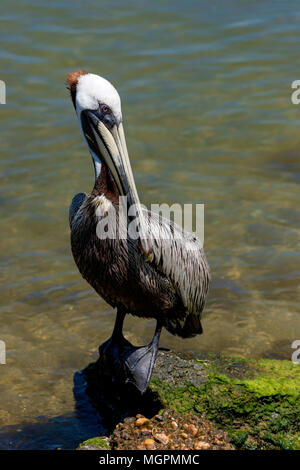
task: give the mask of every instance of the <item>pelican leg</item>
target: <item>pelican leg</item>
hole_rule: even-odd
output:
[[[121,337],[122,338],[124,338],[122,332],[124,320],[126,315],[126,311],[119,308],[117,310],[116,318],[112,335],[112,338],[116,338],[117,339]]]
[[[159,339],[161,334],[162,326],[159,322],[157,322],[154,336],[152,340],[148,345],[141,347],[135,347],[129,343],[130,347],[128,348],[124,357],[124,364],[126,372],[126,383],[131,383],[139,390],[141,394],[144,394],[148,387],[150,381],[156,358],[158,350]]]
[[[158,350],[159,340],[162,328],[162,324],[158,321],[152,341],[148,345],[140,347],[135,347],[124,337],[122,332],[123,324],[126,312],[118,308],[114,329],[111,338],[101,345],[99,349],[101,369],[101,373],[109,379],[111,383],[120,388],[125,385],[132,384],[142,395],[146,391],[151,377]]]

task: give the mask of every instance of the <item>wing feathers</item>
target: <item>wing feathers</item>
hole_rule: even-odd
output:
[[[151,217],[148,224],[149,233],[153,240],[154,262],[159,270],[172,280],[181,297],[185,307],[190,314],[199,315],[203,309],[208,290],[210,278],[209,267],[200,240],[193,235],[182,230],[179,226],[172,222],[165,219],[157,214],[151,213]],[[195,325],[195,329],[200,328]],[[148,218],[150,213],[147,212]]]

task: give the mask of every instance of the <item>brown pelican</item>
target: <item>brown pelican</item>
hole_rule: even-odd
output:
[[[83,136],[91,154],[95,172],[95,182],[91,194],[79,193],[73,198],[69,212],[72,251],[75,262],[82,276],[108,304],[118,309],[112,337],[100,347],[100,358],[104,374],[115,384],[132,384],[143,394],[148,386],[158,349],[158,343],[162,326],[174,335],[186,338],[202,333],[200,317],[207,295],[210,278],[209,269],[200,240],[174,223],[142,208],[138,197],[127,151],[122,121],[121,104],[119,94],[110,82],[99,76],[81,71],[67,74],[67,82]],[[135,206],[140,236],[112,237],[102,238],[97,235],[97,224],[106,217],[116,217],[120,221],[119,196],[126,196],[128,207]],[[149,345],[142,347],[134,347],[122,335],[123,320],[127,313],[140,317],[156,319],[157,324],[154,336]],[[126,215],[125,221],[126,229],[133,218]]]

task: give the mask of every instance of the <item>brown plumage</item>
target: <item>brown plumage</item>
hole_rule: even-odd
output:
[[[73,199],[70,210],[71,243],[74,259],[81,274],[96,291],[102,297],[112,306],[121,308],[127,312],[140,317],[154,318],[161,321],[169,332],[184,337],[190,337],[202,332],[200,317],[208,290],[210,276],[207,262],[199,240],[189,233],[184,232],[175,224],[156,215],[145,212],[148,229],[153,238],[154,261],[150,263],[145,262],[137,240],[127,239],[113,239],[99,240],[96,231],[98,222],[104,217],[113,217],[114,211],[117,215],[117,227],[119,207],[116,187],[108,169],[103,164],[100,176],[96,180],[92,193],[88,195],[81,193]],[[168,232],[169,240],[162,240],[155,237],[161,229]],[[174,233],[179,231],[183,234],[179,239],[175,239]]]

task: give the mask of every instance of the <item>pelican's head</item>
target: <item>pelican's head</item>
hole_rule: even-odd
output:
[[[132,172],[128,154],[122,122],[121,101],[118,92],[109,81],[97,75],[91,74],[80,71],[67,74],[67,83],[71,93],[71,97],[78,117],[83,136],[87,144],[93,159],[96,179],[99,177],[102,165],[106,165],[110,172],[118,189],[120,196],[127,196],[127,204],[130,206],[135,205],[136,210],[140,223],[140,238],[142,250],[147,257],[150,253],[149,243],[146,238],[145,224]]]
[[[126,152],[127,154],[126,144],[124,136],[122,124],[121,101],[118,92],[110,82],[103,78],[97,75],[80,71],[67,74],[67,79],[74,107],[78,117],[83,136],[93,157],[96,178],[99,176],[102,163],[106,163],[104,154],[102,147],[107,139],[110,143],[112,142],[111,135],[115,141],[116,132],[121,130]],[[102,145],[95,136],[95,133],[101,135],[103,142]]]

